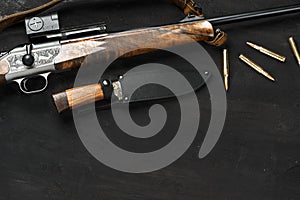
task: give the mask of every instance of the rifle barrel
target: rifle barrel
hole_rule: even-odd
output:
[[[239,14],[232,15],[228,16],[218,17],[210,19],[206,19],[214,25],[221,25],[231,23],[235,23],[250,20],[263,18],[268,17],[272,17],[281,15],[286,14],[290,14],[300,12],[300,4],[296,5],[290,6],[264,10],[251,12]]]

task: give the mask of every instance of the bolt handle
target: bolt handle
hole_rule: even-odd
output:
[[[35,61],[34,56],[32,54],[32,44],[28,45],[26,45],[26,54],[23,56],[22,61],[25,66],[32,67]]]

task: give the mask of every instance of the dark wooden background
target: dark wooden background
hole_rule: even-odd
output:
[[[82,145],[74,126],[71,114],[58,115],[50,99],[51,94],[71,87],[76,73],[55,74],[51,76],[48,90],[40,94],[27,96],[20,93],[14,84],[0,89],[0,200],[31,199],[120,199],[124,200],[143,199],[159,200],[176,199],[300,199],[300,69],[297,65],[288,44],[288,36],[293,35],[300,45],[300,14],[233,25],[221,27],[230,35],[228,43],[231,57],[231,83],[228,95],[228,111],[226,123],[221,138],[209,156],[201,160],[197,156],[209,118],[209,111],[203,113],[198,136],[188,151],[176,162],[164,169],[149,174],[127,174],[116,171],[105,166],[93,158]],[[107,21],[110,31],[114,31],[176,22],[183,17],[182,12],[164,1],[152,0],[143,1],[131,0],[126,1],[116,0],[92,0],[88,1],[70,0],[52,9],[48,12],[59,10],[63,25],[69,27],[95,21]],[[299,0],[247,0],[243,1],[231,0],[212,0],[200,2],[207,17],[211,17],[273,7],[296,4]],[[5,51],[27,41],[22,23],[0,33],[0,50]],[[47,0],[32,1],[26,0],[2,0],[0,10],[1,16],[24,10],[47,2]],[[254,59],[278,79],[275,84],[258,75],[238,60],[239,53],[243,53]],[[286,55],[288,59],[286,63],[282,64],[258,53],[245,45],[248,40],[262,44]],[[220,49],[205,46],[217,64],[221,65]],[[141,106],[131,110],[134,116],[146,117]],[[200,99],[208,95],[205,88],[198,93]],[[104,117],[109,111],[97,111]],[[106,126],[114,131],[114,124]],[[176,103],[170,102],[169,106],[176,106]],[[107,125],[110,119],[104,119]]]

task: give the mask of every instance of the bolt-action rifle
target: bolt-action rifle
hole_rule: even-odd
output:
[[[0,58],[0,86],[8,83],[15,82],[19,84],[21,91],[28,94],[40,92],[46,89],[48,83],[47,78],[51,73],[63,71],[69,69],[76,69],[81,66],[85,58],[89,55],[99,51],[108,52],[107,49],[114,52],[114,56],[120,56],[127,57],[139,55],[153,51],[153,49],[145,49],[144,46],[155,46],[159,49],[167,48],[188,43],[191,38],[198,42],[202,41],[206,41],[216,45],[220,45],[224,43],[226,38],[224,33],[220,31],[216,31],[213,26],[259,18],[299,12],[300,10],[300,5],[292,6],[261,11],[240,14],[214,18],[210,19],[204,19],[199,9],[195,9],[197,15],[189,15],[181,22],[174,24],[152,27],[113,33],[102,33],[86,37],[81,37],[73,39],[59,39],[54,41],[35,44],[27,44],[22,47],[18,47],[9,52],[3,54]],[[33,90],[28,87],[28,79],[39,76],[45,79],[45,84],[37,90]],[[187,12],[192,9],[193,1],[186,1],[179,0],[186,3],[182,5],[177,4]],[[132,46],[137,47],[138,50],[128,53],[128,49],[132,49]],[[101,59],[107,56],[102,54]],[[56,3],[61,0],[55,0]]]

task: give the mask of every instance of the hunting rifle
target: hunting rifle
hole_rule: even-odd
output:
[[[181,22],[174,24],[126,31],[113,33],[107,33],[80,38],[72,39],[61,39],[56,41],[34,44],[27,44],[22,47],[18,47],[7,53],[3,53],[0,59],[0,86],[12,82],[18,83],[21,91],[27,94],[36,93],[45,90],[48,84],[48,76],[54,72],[59,72],[70,69],[76,69],[80,67],[86,57],[91,54],[100,51],[104,54],[110,50],[117,57],[127,57],[139,55],[153,51],[153,49],[145,49],[144,46],[156,46],[158,50],[188,43],[191,38],[198,42],[203,41],[210,41],[219,40],[215,36],[221,32],[216,32],[212,25],[219,25],[238,22],[299,12],[300,10],[300,5],[285,7],[233,15],[220,17],[209,19],[205,19],[201,16],[189,16]],[[28,80],[38,76],[42,77],[45,81],[44,85],[38,89],[33,90],[28,87]],[[139,50],[128,52],[133,46],[138,48]],[[101,58],[109,58],[109,54],[105,55],[101,55]],[[220,44],[225,41],[219,41]]]

